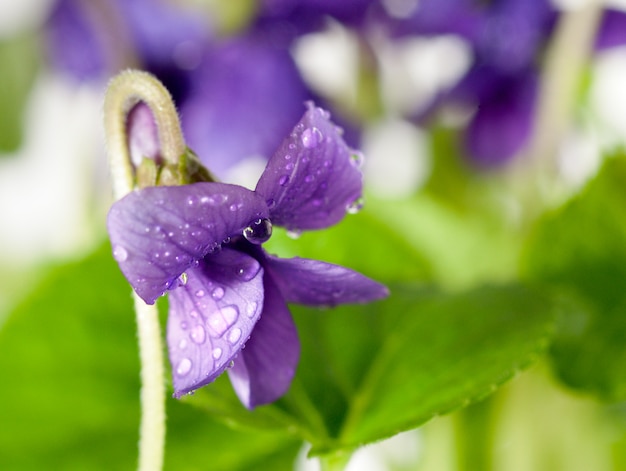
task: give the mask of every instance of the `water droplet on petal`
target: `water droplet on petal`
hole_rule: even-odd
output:
[[[186,375],[190,372],[192,367],[192,363],[190,359],[186,358],[183,358],[178,365],[177,369],[176,370],[177,375],[181,376],[185,376]]]
[[[216,360],[220,358],[222,354],[222,349],[218,347],[217,347],[213,349],[212,354],[213,358]]]
[[[285,170],[290,171],[294,169],[294,165],[293,162],[290,162],[285,165]]]
[[[189,206],[193,206],[196,202],[196,198],[193,196],[189,196],[187,199],[187,203]]]
[[[285,175],[281,176],[278,182],[280,186],[286,186],[289,182],[289,177],[288,175]]]
[[[186,285],[188,280],[188,275],[184,271],[179,277],[178,279],[180,283],[182,286]],[[163,255],[168,256],[171,254],[168,252],[167,252]]]
[[[364,157],[363,153],[359,152],[355,152],[351,154],[350,159],[351,164],[357,168],[359,170],[362,166],[364,161]]]
[[[304,147],[309,148],[313,148],[317,146],[321,142],[323,138],[321,131],[318,128],[314,127],[312,128],[308,128],[304,130],[301,136],[301,140]]]
[[[266,200],[266,203],[269,209],[271,209],[275,207],[276,203],[274,199],[271,198]]]
[[[314,181],[315,178],[314,175],[306,175],[304,180],[306,183],[310,183]]]
[[[205,294],[204,290],[203,290],[199,289],[201,290],[196,291],[195,296],[196,294],[196,297],[200,298],[204,296]]]
[[[185,349],[187,346],[187,341],[185,339],[181,339],[178,346],[180,347],[178,348],[182,350]]]
[[[237,328],[233,328],[229,334],[228,339],[231,344],[235,344],[241,337],[241,329]]]
[[[196,325],[191,331],[190,336],[193,342],[197,344],[203,344],[205,341],[206,337],[206,333],[204,327],[201,325]]]
[[[224,296],[225,292],[223,288],[218,286],[219,287],[214,288],[211,294],[212,298],[216,300],[221,300]]]
[[[227,323],[229,327],[234,324],[237,319],[239,315],[239,308],[235,305],[230,305],[222,308],[221,313]]]
[[[258,303],[253,301],[247,305],[246,312],[247,316],[251,318],[252,317],[254,316],[256,312],[258,307]]]
[[[359,198],[346,206],[346,211],[350,214],[355,214],[359,212],[363,208],[364,204],[364,200],[363,198]]]
[[[187,322],[183,321],[180,324],[181,329],[186,330],[188,326]]]
[[[288,230],[286,233],[289,238],[293,239],[297,239],[301,236],[302,232],[301,230],[294,229],[292,230]]]
[[[128,254],[127,250],[123,247],[119,245],[116,245],[113,250],[113,256],[117,262],[123,262],[127,260],[128,256]]]
[[[254,244],[261,244],[267,241],[271,237],[272,233],[272,225],[270,220],[266,218],[259,218],[243,230],[243,236],[250,242]]]

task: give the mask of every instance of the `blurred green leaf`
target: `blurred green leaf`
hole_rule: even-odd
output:
[[[25,104],[38,70],[39,51],[37,38],[33,35],[23,35],[0,42],[0,62],[2,66],[2,72],[0,76],[0,129],[0,152],[13,152],[21,145],[23,137],[24,115]]]
[[[407,241],[404,234],[387,225],[384,212],[372,212],[367,204],[365,209],[357,214],[348,216],[340,223],[328,229],[304,233],[296,239],[289,237],[284,230],[278,228],[265,246],[268,251],[283,257],[297,256],[322,260],[348,267],[383,282],[413,280],[428,281],[432,280],[432,270],[430,262],[422,252]]]
[[[251,412],[238,405],[232,393],[219,382],[199,391],[189,402],[210,410],[223,409],[224,402],[230,404],[229,418],[244,426],[254,427],[256,421],[287,427],[313,444],[313,453],[325,453],[354,448],[418,426],[438,414],[444,414],[485,396],[530,362],[545,346],[553,325],[553,304],[534,291],[518,286],[486,287],[458,295],[419,292],[410,286],[394,286],[389,300],[365,306],[348,306],[324,311],[292,307],[302,341],[302,358],[294,384],[288,394],[274,405],[261,407]]]
[[[607,400],[626,400],[626,265],[626,192],[623,187],[626,180],[626,162],[623,157],[616,157],[608,160],[599,175],[578,195],[564,207],[546,216],[538,225],[528,242],[523,260],[524,272],[530,279],[553,286],[563,297],[564,311],[552,349],[552,355],[558,375],[569,386],[592,392]]]
[[[100,470],[131,469],[136,466],[139,419],[139,368],[135,326],[129,287],[112,258],[110,247],[106,246],[82,262],[58,268],[39,285],[35,292],[12,313],[0,331],[0,374],[4,380],[0,392],[0,467],[3,471],[54,470]],[[282,431],[246,433],[233,430],[179,401],[169,398],[167,407],[168,433],[165,469],[178,470],[261,470],[290,469],[301,442],[288,438]]]

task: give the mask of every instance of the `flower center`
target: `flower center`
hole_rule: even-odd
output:
[[[245,239],[254,244],[261,244],[267,241],[271,237],[272,231],[272,225],[270,220],[266,218],[259,218],[248,226],[243,230],[243,235]]]

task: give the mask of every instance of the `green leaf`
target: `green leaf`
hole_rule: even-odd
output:
[[[292,257],[296,256],[317,259],[345,266],[382,281],[419,280],[432,280],[431,264],[420,250],[409,243],[403,234],[387,225],[384,211],[372,212],[367,203],[365,209],[357,214],[349,215],[340,223],[330,228],[319,231],[306,232],[296,239],[289,237],[285,231],[279,228],[273,232],[272,237],[264,247],[270,252],[283,257]]]
[[[40,284],[33,294],[10,315],[0,331],[0,374],[4,380],[0,392],[0,467],[3,471],[48,470],[96,470],[131,469],[136,466],[139,422],[139,370],[135,323],[129,287],[112,258],[110,246],[106,246],[84,261],[58,268]],[[214,470],[289,469],[301,443],[280,431],[241,432],[233,430],[205,414],[198,414],[197,409],[168,398],[167,410],[168,430],[165,470],[194,470],[210,468]]]
[[[626,281],[626,193],[623,186],[626,181],[626,162],[622,156],[608,159],[601,172],[585,189],[565,206],[546,216],[539,224],[527,243],[524,253],[524,272],[528,278],[551,286],[560,291],[564,304],[564,314],[560,320],[558,333],[552,348],[552,355],[557,372],[566,385],[594,393],[606,400],[626,400]]]
[[[418,426],[438,414],[444,414],[485,396],[534,359],[544,348],[553,326],[553,305],[549,300],[529,289],[518,286],[486,287],[462,294],[452,295],[420,292],[409,286],[394,286],[389,300],[365,306],[348,306],[326,311],[292,307],[302,341],[302,357],[294,384],[288,394],[275,404],[247,412],[232,399],[230,417],[241,425],[252,427],[258,419],[262,423],[273,418],[277,427],[281,424],[313,444],[313,453],[325,453],[354,448]],[[216,383],[201,390],[188,402],[207,408],[224,402],[230,392]]]
[[[34,35],[17,37],[6,40],[0,42],[0,62],[2,66],[2,72],[0,76],[0,117],[0,153],[15,151],[22,143],[25,104],[38,70],[37,60],[39,59],[39,52],[37,48],[38,40]]]

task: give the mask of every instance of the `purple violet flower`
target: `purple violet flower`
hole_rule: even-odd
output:
[[[357,154],[346,145],[326,111],[309,104],[307,112],[271,158],[254,191],[235,185],[212,182],[204,182],[181,186],[149,187],[135,191],[113,204],[108,217],[108,228],[115,257],[122,271],[138,295],[149,304],[168,291],[170,305],[167,334],[175,397],[179,397],[211,382],[227,369],[235,391],[244,405],[249,408],[272,402],[286,392],[295,373],[300,350],[296,329],[286,304],[292,302],[315,306],[368,302],[388,296],[386,287],[352,270],[320,261],[299,258],[281,259],[265,252],[261,245],[271,237],[272,223],[296,231],[325,228],[338,222],[352,206],[360,202],[362,183]]]

